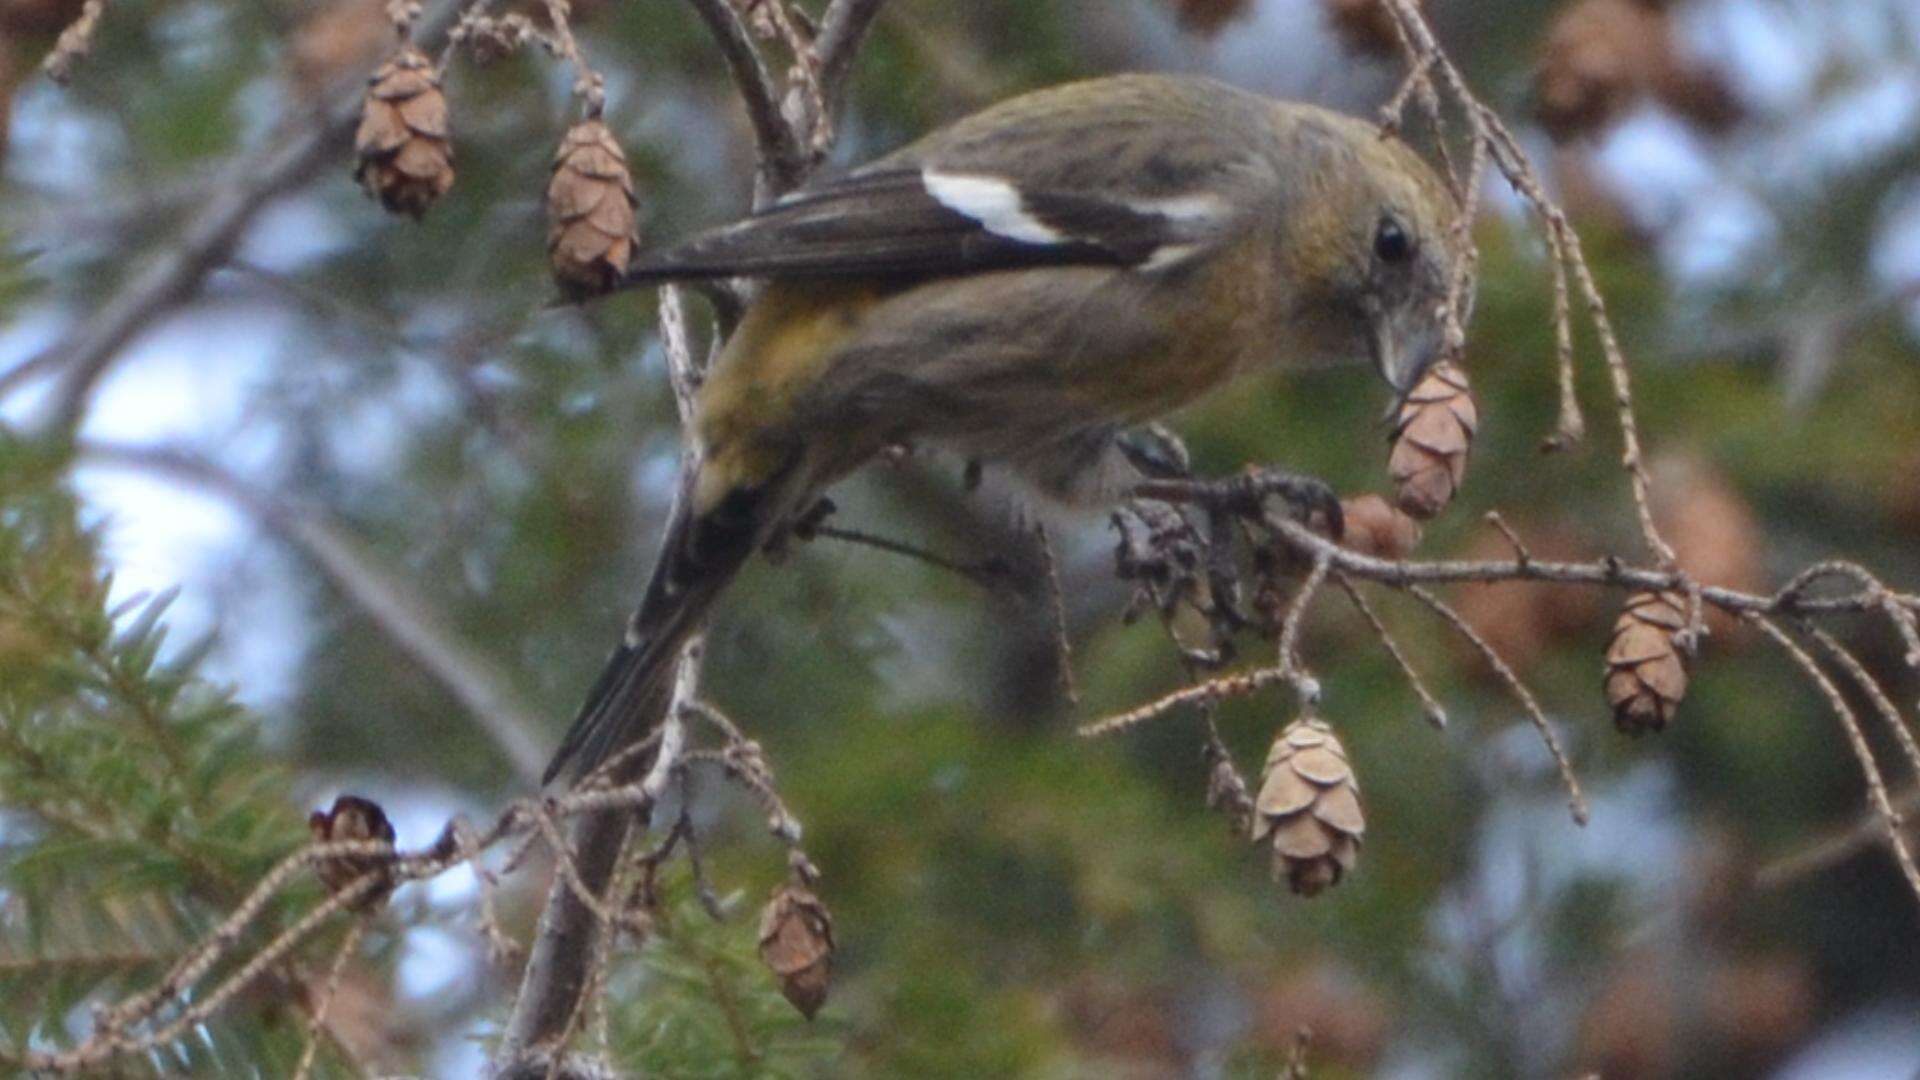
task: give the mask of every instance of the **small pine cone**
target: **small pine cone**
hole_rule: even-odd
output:
[[[325,843],[365,840],[378,840],[392,845],[396,833],[381,807],[369,799],[342,794],[328,811],[313,811],[309,818],[309,828],[316,842]],[[338,892],[368,873],[379,872],[383,879],[353,903],[356,909],[365,910],[380,903],[392,888],[388,860],[372,855],[344,855],[322,860],[315,864],[317,873],[330,892]]]
[[[8,44],[17,45],[17,38],[57,34],[81,16],[84,0],[0,0],[0,40],[12,39]]]
[[[391,212],[406,212],[417,219],[453,184],[454,176],[446,101],[431,61],[420,51],[408,45],[377,70],[371,79],[354,142],[357,156],[356,179]]]
[[[611,289],[630,261],[636,241],[636,198],[625,155],[611,131],[600,120],[587,120],[569,129],[555,155],[547,193],[549,262],[556,280],[568,295],[577,298],[601,294]]]
[[[360,74],[391,46],[394,30],[385,13],[385,0],[327,0],[292,29],[287,39],[285,53],[289,76],[297,89],[304,94],[323,94],[350,71]]]
[[[1471,445],[1477,429],[1477,412],[1465,373],[1450,362],[1434,364],[1401,405],[1390,452],[1389,473],[1397,486],[1399,507],[1416,518],[1429,519],[1440,513],[1452,500],[1462,482]]]
[[[1181,28],[1191,33],[1207,36],[1215,35],[1228,23],[1246,14],[1252,6],[1250,0],[1169,0]]]
[[[1284,875],[1293,893],[1310,897],[1337,883],[1354,867],[1365,826],[1356,776],[1337,737],[1325,722],[1309,714],[1287,726],[1275,740],[1268,755],[1251,839],[1272,844],[1275,880]]]
[[[1330,25],[1345,46],[1357,54],[1385,57],[1396,54],[1399,49],[1399,34],[1393,18],[1386,8],[1384,0],[1324,0]],[[1415,9],[1424,8],[1424,0],[1415,0]]]
[[[1370,493],[1341,500],[1345,527],[1341,545],[1358,553],[1385,559],[1401,559],[1411,554],[1421,539],[1422,529],[1420,523],[1380,495]]]
[[[810,1021],[827,999],[834,942],[831,916],[817,896],[803,885],[788,883],[779,887],[763,910],[759,933],[759,949],[762,960],[779,979],[783,995]]]
[[[1634,593],[1616,622],[1606,656],[1605,694],[1613,711],[1616,727],[1625,734],[1638,735],[1665,729],[1686,692],[1688,678],[1684,656],[1674,638],[1687,624],[1684,598],[1674,593]]]
[[[1579,0],[1562,9],[1547,32],[1533,78],[1533,112],[1556,141],[1594,134],[1611,124],[1641,92],[1649,72],[1670,62],[1669,24],[1664,12],[1632,0]]]

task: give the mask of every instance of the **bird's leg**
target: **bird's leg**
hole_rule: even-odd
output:
[[[837,510],[836,504],[828,497],[822,496],[790,520],[779,525],[764,544],[762,550],[768,561],[778,565],[789,555],[791,541],[810,542],[816,538],[820,525]]]

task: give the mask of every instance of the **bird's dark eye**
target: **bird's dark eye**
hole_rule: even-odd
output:
[[[1400,263],[1412,256],[1415,244],[1404,227],[1396,218],[1389,216],[1381,218],[1374,240],[1374,253],[1379,260],[1386,263]]]

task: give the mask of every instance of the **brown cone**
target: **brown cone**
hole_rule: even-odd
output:
[[[1359,553],[1385,559],[1401,559],[1411,554],[1421,539],[1422,529],[1420,523],[1380,495],[1369,493],[1341,500],[1345,528],[1341,541],[1342,546]]]
[[[1324,0],[1330,25],[1345,46],[1356,53],[1377,56],[1389,56],[1398,52],[1399,36],[1393,19],[1386,9],[1383,0]],[[1415,0],[1415,9],[1425,9],[1425,0]]]
[[[80,16],[84,0],[0,0],[0,38],[13,38],[57,34]]]
[[[391,212],[404,212],[418,219],[454,182],[446,100],[431,61],[420,51],[408,45],[387,62],[372,77],[355,138],[357,180]]]
[[[802,885],[787,883],[778,888],[763,911],[759,932],[759,952],[764,963],[778,977],[783,995],[810,1021],[827,998],[834,941],[831,916],[816,895]]]
[[[577,298],[605,293],[616,283],[631,258],[636,241],[636,196],[624,153],[610,130],[600,120],[587,120],[568,130],[555,156],[547,193],[549,262],[556,280],[567,294]]]
[[[1686,627],[1685,599],[1677,594],[1644,592],[1633,594],[1616,622],[1606,656],[1605,693],[1614,715],[1616,727],[1625,734],[1638,735],[1665,729],[1686,692],[1688,677],[1683,656],[1673,637]]]
[[[1203,35],[1211,35],[1220,31],[1227,23],[1244,15],[1252,6],[1249,0],[1169,0],[1181,28],[1190,32]]]
[[[1463,480],[1468,456],[1477,427],[1477,411],[1464,372],[1448,361],[1433,366],[1402,403],[1393,435],[1388,470],[1397,487],[1399,507],[1416,518],[1429,519],[1440,513],[1452,500]]]
[[[1337,883],[1354,867],[1365,826],[1359,796],[1357,780],[1341,743],[1324,721],[1310,715],[1291,723],[1277,736],[1269,752],[1258,797],[1251,839],[1272,844],[1274,878],[1285,877],[1293,893],[1310,897]]]
[[[1635,0],[1579,0],[1563,9],[1548,31],[1534,75],[1534,114],[1555,139],[1563,140],[1596,133],[1611,124],[1634,101],[1649,94],[1702,127],[1717,131],[1739,120],[1742,109],[1720,76],[1679,53],[1666,5]]]
[[[286,59],[289,76],[298,89],[307,93],[323,93],[348,72],[363,72],[392,44],[394,29],[387,17],[385,0],[332,0],[303,19],[290,33],[287,40]]]
[[[316,843],[331,843],[375,839],[390,844],[396,839],[394,829],[381,807],[372,801],[358,796],[341,795],[329,810],[312,812],[308,825]],[[384,876],[372,890],[363,894],[352,906],[362,911],[381,902],[392,888],[386,859],[368,855],[343,855],[322,860],[315,864],[317,874],[330,892],[338,892],[368,873],[377,872]]]

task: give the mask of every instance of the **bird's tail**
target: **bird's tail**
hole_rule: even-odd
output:
[[[785,471],[763,484],[732,489],[704,512],[694,507],[695,478],[691,471],[675,505],[659,556],[642,601],[542,777],[543,786],[571,765],[574,776],[581,776],[652,729],[670,704],[675,663],[687,641],[697,632],[710,608],[754,551],[762,545],[786,508],[789,477]]]

